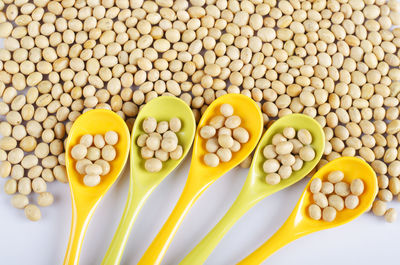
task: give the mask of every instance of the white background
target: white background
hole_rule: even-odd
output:
[[[265,264],[283,265],[304,264],[332,265],[343,264],[398,264],[398,237],[400,233],[400,223],[388,224],[382,219],[368,213],[341,227],[312,234],[295,241],[273,255]],[[0,265],[51,265],[62,264],[67,244],[70,227],[71,211],[68,185],[59,183],[50,183],[49,190],[55,193],[55,205],[42,209],[42,220],[35,223],[27,220],[22,210],[14,209],[10,204],[10,197],[1,191],[0,198]],[[230,265],[235,264],[254,250],[274,233],[283,223],[294,207],[308,180],[304,180],[265,199],[249,211],[232,229],[225,237],[207,261],[207,265]],[[202,195],[187,216],[172,243],[163,261],[164,265],[176,265],[218,221],[230,206],[239,192],[247,174],[247,170],[237,168],[223,176]],[[183,188],[189,168],[189,156],[181,166],[169,175],[152,194],[139,215],[131,234],[121,264],[136,264],[169,215]],[[100,264],[122,215],[129,184],[129,175],[127,168],[101,202],[90,223],[81,254],[81,265],[93,265]],[[400,202],[392,202],[393,206],[399,209]],[[4,180],[0,180],[0,184],[4,184]]]

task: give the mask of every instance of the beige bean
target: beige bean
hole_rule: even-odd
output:
[[[149,172],[153,172],[151,173],[158,172],[162,169],[162,163],[159,159],[155,158],[151,158],[147,160],[146,159],[145,165],[145,169]]]
[[[339,182],[343,180],[344,176],[343,172],[341,171],[333,171],[331,172],[330,172],[327,178],[328,178],[328,181],[334,184]]]
[[[93,143],[93,136],[90,134],[85,134],[87,135],[83,135],[80,140],[80,144],[87,148],[90,147]]]
[[[212,137],[216,134],[216,129],[214,127],[207,125],[205,126],[203,126],[200,130],[200,136],[205,139],[208,139]]]
[[[37,221],[41,219],[41,214],[40,210],[37,206],[32,204],[28,204],[25,208],[24,210],[26,218],[27,218],[32,221]]]
[[[302,168],[304,163],[302,159],[298,156],[296,156],[295,159],[295,161],[293,165],[292,164],[292,169],[293,171],[297,171],[301,169]]]
[[[318,205],[314,204],[311,204],[308,208],[308,213],[311,218],[315,220],[320,220],[321,218],[322,213],[321,209]]]
[[[385,212],[384,217],[386,222],[392,223],[396,221],[397,217],[397,213],[394,208],[390,208]]]
[[[385,214],[386,210],[386,203],[382,201],[378,200],[377,200],[373,203],[372,208],[372,212],[377,216],[383,216]]]
[[[54,201],[54,197],[53,196],[50,192],[43,192],[38,195],[37,200],[38,205],[42,207],[46,207],[52,205]]]
[[[103,148],[105,145],[105,141],[102,135],[100,134],[96,134],[94,137],[93,142],[95,147],[99,148]]]
[[[0,148],[5,151],[9,151],[13,149],[17,146],[17,141],[13,138],[9,136],[5,136],[7,137],[2,137],[0,140]]]
[[[102,152],[99,148],[92,146],[87,149],[87,153],[85,157],[90,160],[93,161],[95,161],[99,159],[101,155],[101,151]]]
[[[320,178],[316,178],[311,182],[310,187],[310,191],[313,193],[317,193],[321,191],[322,183],[321,179]]]
[[[47,185],[45,181],[41,178],[34,178],[32,181],[32,190],[36,193],[41,193],[46,191],[47,189]]]
[[[350,185],[348,183],[344,182],[339,182],[334,185],[334,187],[335,193],[340,196],[344,197],[350,194]]]
[[[324,208],[328,206],[328,200],[326,196],[324,194],[320,193],[316,193],[314,194],[313,195],[313,199],[316,205],[317,204],[319,207]]]
[[[310,132],[308,130],[304,129],[301,129],[297,132],[297,136],[300,142],[305,145],[310,145],[312,142],[312,136]]]
[[[392,201],[393,197],[393,195],[390,191],[386,189],[383,189],[378,192],[378,196],[377,197],[381,200],[385,202],[389,202]]]
[[[23,209],[29,204],[29,200],[27,196],[20,194],[15,194],[17,195],[13,195],[13,197],[11,199],[11,203],[13,206],[14,207],[18,209]]]
[[[232,106],[233,105],[227,104],[222,104],[220,108],[220,111],[223,116],[228,117],[232,116],[234,112],[234,110]]]
[[[279,161],[275,159],[267,159],[263,164],[263,169],[265,173],[273,173],[277,172],[280,166]]]
[[[10,179],[6,181],[4,185],[4,192],[9,195],[15,194],[17,191],[17,181],[14,179]]]
[[[267,184],[271,185],[275,185],[279,184],[280,180],[280,176],[276,173],[270,173],[266,175],[265,179]]]
[[[277,153],[275,151],[275,147],[272,145],[269,145],[265,146],[263,150],[263,154],[266,159],[272,159],[276,157],[277,155]]]
[[[106,133],[104,137],[105,141],[108,145],[113,145],[117,144],[119,139],[118,135],[119,134],[114,131],[110,131],[106,132]]]
[[[239,143],[244,144],[248,142],[250,137],[249,133],[248,132],[245,128],[241,127],[240,127],[233,129],[233,138],[239,142]]]
[[[275,152],[279,155],[283,155],[291,153],[293,149],[293,144],[291,142],[285,141],[286,142],[281,142],[276,145],[275,148]]]
[[[398,195],[400,192],[400,180],[398,178],[392,177],[391,179],[390,177],[389,184],[389,188],[390,192],[394,195]]]
[[[33,155],[28,155],[26,156],[22,159],[21,164],[25,169],[29,169],[37,165],[38,163],[39,162],[37,157]]]
[[[175,117],[171,119],[170,118],[169,125],[169,126],[172,132],[176,132],[175,133],[180,131],[182,127],[182,123],[180,119],[176,117]]]
[[[110,172],[111,168],[110,164],[106,161],[102,159],[100,159],[94,162],[95,165],[99,165],[101,167],[101,171],[100,176],[102,176],[106,175]]]
[[[336,211],[333,207],[327,206],[329,207],[324,208],[322,212],[322,218],[324,221],[331,222],[336,218]]]
[[[31,193],[32,189],[31,184],[31,180],[25,176],[18,181],[18,192],[23,195],[29,195]]]
[[[88,159],[81,159],[76,162],[75,167],[78,173],[82,175],[85,174],[85,170],[86,166],[92,164],[92,162]]]
[[[351,182],[350,189],[350,190],[352,194],[357,196],[361,195],[364,191],[364,184],[362,180],[360,179],[355,179]]]
[[[143,129],[146,133],[150,133],[155,131],[157,126],[157,122],[154,118],[150,117],[148,118],[147,118],[143,121],[142,125]]]
[[[227,117],[225,121],[225,127],[229,128],[230,129],[234,129],[240,126],[241,122],[241,118],[238,116],[229,116],[231,117]]]
[[[205,155],[203,161],[204,159],[204,163],[208,166],[213,167],[217,167],[219,164],[219,157],[217,155],[210,153],[209,153]]]
[[[345,201],[342,197],[335,194],[332,194],[331,196],[330,194],[328,198],[329,206],[333,207],[338,211],[340,211],[344,209]],[[354,196],[354,195],[350,195],[346,197],[346,201],[349,196]],[[356,196],[355,196],[355,197],[359,198]],[[346,207],[347,209],[347,206]]]
[[[85,171],[86,175],[101,175],[103,170],[101,166],[96,164],[89,164],[85,167]]]
[[[99,185],[99,184],[101,180],[100,176],[98,175],[85,175],[83,179],[83,183],[87,186],[89,187],[93,187]]]
[[[82,159],[87,155],[88,151],[87,147],[85,145],[81,144],[76,144],[71,150],[71,155],[74,159],[78,160]]]
[[[108,161],[112,161],[116,158],[117,154],[117,153],[114,147],[110,145],[106,145],[106,146],[102,148],[101,152],[101,156],[104,160]],[[99,159],[97,158],[98,159],[93,159],[92,161]]]
[[[313,148],[309,146],[305,146],[301,148],[299,152],[299,155],[301,159],[307,162],[313,160],[315,157],[315,152]]]
[[[215,129],[219,129],[224,126],[225,120],[226,119],[222,116],[214,116],[210,121],[209,125],[215,128]]]

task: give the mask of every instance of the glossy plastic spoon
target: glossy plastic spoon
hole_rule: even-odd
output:
[[[219,222],[202,240],[181,262],[180,264],[192,265],[203,264],[221,240],[234,224],[250,209],[261,200],[270,195],[296,183],[308,174],[318,163],[323,153],[325,141],[324,133],[320,125],[309,116],[302,114],[293,114],[282,117],[273,123],[264,134],[257,147],[248,176],[242,189],[236,200],[226,214]],[[281,133],[285,127],[292,127],[298,130],[304,128],[311,132],[313,139],[312,146],[316,152],[316,156],[312,161],[306,162],[301,170],[293,172],[291,176],[287,179],[283,180],[277,185],[268,185],[265,181],[265,174],[263,170],[263,163],[265,159],[263,155],[263,150],[266,145],[271,144],[273,136],[277,133]]]
[[[89,222],[98,204],[108,190],[118,177],[125,165],[128,155],[130,139],[129,130],[126,124],[122,118],[112,111],[101,109],[97,109],[88,111],[77,118],[70,131],[67,142],[66,155],[66,165],[71,193],[72,207],[72,221],[69,242],[64,261],[64,265],[77,265],[79,262],[79,255],[86,230]],[[73,146],[77,144],[82,136],[86,134],[105,134],[108,130],[112,130],[118,133],[119,141],[115,146],[117,155],[115,159],[110,163],[111,169],[109,173],[102,177],[100,184],[94,187],[89,187],[83,184],[83,176],[78,173],[75,169],[75,162],[70,153]]]
[[[204,191],[221,176],[228,171],[236,166],[248,156],[255,147],[262,133],[263,125],[262,117],[260,109],[254,101],[248,97],[238,94],[227,94],[216,99],[207,109],[200,120],[195,138],[190,171],[188,178],[182,193],[174,209],[166,222],[141,259],[138,264],[141,265],[153,265],[160,264],[175,234],[186,215],[195,202]],[[206,141],[199,136],[199,130],[205,125],[209,123],[210,119],[219,114],[220,106],[225,103],[231,104],[234,109],[234,113],[242,118],[242,126],[249,132],[250,138],[248,142],[242,145],[241,149],[237,152],[233,154],[232,159],[228,162],[221,163],[215,168],[204,165],[203,158],[206,153],[205,147]]]
[[[287,244],[301,237],[311,233],[339,226],[344,224],[356,218],[369,209],[375,198],[378,189],[377,180],[374,170],[365,162],[358,158],[352,157],[341,157],[330,162],[317,171],[306,187],[300,199],[295,208],[287,220],[277,232],[267,241],[255,251],[237,264],[244,265],[253,265],[260,264],[272,254]],[[360,203],[358,207],[354,209],[345,209],[337,213],[336,219],[332,222],[328,222],[320,220],[314,220],[309,217],[307,209],[312,202],[312,194],[309,190],[310,183],[315,178],[320,178],[325,181],[329,173],[336,170],[341,170],[345,176],[344,180],[349,183],[356,178],[362,179],[364,183],[364,193],[359,196]]]
[[[149,102],[141,109],[133,127],[130,154],[130,185],[129,192],[124,212],[119,225],[102,263],[103,264],[119,264],[131,230],[138,214],[148,197],[153,191],[171,171],[175,169],[184,158],[192,146],[196,125],[193,113],[189,107],[185,102],[178,98],[167,96],[163,96],[154,99]],[[183,152],[182,157],[178,160],[169,160],[163,163],[163,169],[156,173],[151,173],[145,170],[144,165],[144,160],[140,154],[140,148],[136,143],[139,136],[145,132],[142,129],[142,121],[148,117],[153,117],[158,121],[169,121],[172,117],[177,117],[181,120],[182,128],[178,133],[179,143],[183,148]]]

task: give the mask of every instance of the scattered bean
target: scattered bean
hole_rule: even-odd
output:
[[[386,203],[382,201],[378,200],[377,200],[373,203],[372,208],[372,212],[377,216],[383,216],[385,214],[386,210]]]
[[[18,209],[23,209],[29,204],[29,200],[27,196],[20,194],[15,194],[17,195],[13,195],[13,197],[11,199],[11,203],[13,206],[14,207]]]
[[[41,219],[41,214],[40,210],[37,206],[32,204],[28,204],[25,208],[24,210],[26,218],[27,218],[32,221],[37,221]]]
[[[390,208],[385,212],[384,217],[386,221],[387,222],[391,223],[395,222],[397,218],[397,214],[394,208]]]
[[[52,205],[54,201],[54,198],[52,194],[48,192],[41,192],[37,198],[37,201],[38,205],[42,207],[46,207]]]

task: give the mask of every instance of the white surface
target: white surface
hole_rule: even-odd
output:
[[[398,259],[397,248],[397,237],[400,233],[399,223],[388,224],[381,218],[375,217],[371,214],[365,214],[354,221],[341,227],[309,235],[294,242],[282,249],[270,258],[265,264],[283,265],[304,264],[322,264],[326,265],[349,264],[395,264]],[[62,264],[69,234],[71,213],[68,185],[53,182],[48,189],[56,194],[55,204],[48,208],[42,208],[43,219],[39,222],[34,223],[25,219],[23,211],[12,208],[9,201],[10,197],[2,192],[0,196],[0,265],[51,265]],[[254,250],[278,229],[293,209],[307,181],[303,180],[295,185],[263,200],[251,210],[233,227],[207,261],[207,265],[233,265]],[[217,222],[221,218],[232,203],[239,192],[247,174],[247,170],[234,169],[216,182],[202,195],[184,221],[172,243],[163,261],[164,265],[176,265]],[[134,226],[121,264],[136,264],[161,227],[171,211],[181,192],[189,169],[189,156],[180,167],[164,180],[147,201]],[[91,265],[100,264],[104,254],[108,247],[123,211],[129,180],[128,169],[125,172],[101,202],[89,226],[81,254],[80,265]],[[397,202],[392,204],[399,209]]]

